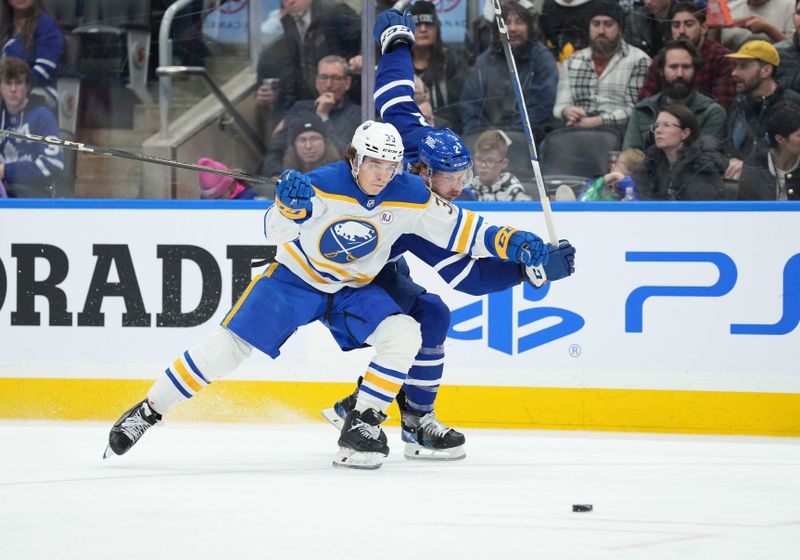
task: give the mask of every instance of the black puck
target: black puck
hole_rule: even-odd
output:
[[[589,512],[593,510],[593,506],[590,504],[574,504],[572,507],[572,511],[575,512]]]

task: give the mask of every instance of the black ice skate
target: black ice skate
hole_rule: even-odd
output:
[[[406,444],[403,455],[408,459],[437,460],[443,461],[464,459],[466,456],[464,435],[440,422],[433,411],[424,414],[411,411],[405,406],[405,399],[398,395],[401,413],[401,437]]]
[[[362,412],[352,410],[347,414],[338,442],[340,448],[333,462],[334,466],[362,469],[376,469],[380,467],[384,459],[389,453],[386,435],[380,427],[381,423],[388,419],[386,415],[374,409],[368,409]]]
[[[137,442],[148,429],[162,420],[162,416],[150,408],[146,398],[123,414],[119,420],[114,424],[109,435],[109,442],[103,456],[104,459],[113,454],[118,455],[123,455]]]
[[[338,401],[332,407],[322,411],[322,416],[327,420],[335,427],[340,430],[343,428],[345,419],[348,413],[354,409],[356,402],[360,386],[363,378],[359,377],[357,382],[357,386],[352,394]]]

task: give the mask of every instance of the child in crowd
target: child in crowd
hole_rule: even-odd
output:
[[[616,160],[611,166],[610,172],[588,183],[586,188],[581,194],[578,200],[583,201],[633,200],[638,199],[635,183],[632,176],[644,166],[645,154],[640,149],[630,148],[621,152]]]
[[[200,191],[201,198],[206,199],[231,199],[244,200],[257,198],[254,190],[244,183],[236,180],[231,177],[201,171],[198,175],[198,187]],[[200,158],[197,162],[198,165],[206,166],[225,171],[230,169],[223,164],[209,158]]]
[[[3,136],[0,140],[0,176],[10,197],[51,197],[55,195],[53,184],[64,169],[62,149],[57,146],[40,144]],[[55,115],[35,96],[29,96],[33,79],[33,75],[27,63],[19,58],[8,56],[0,59],[0,94],[3,103],[0,109],[0,128],[18,133],[58,137],[59,131]]]
[[[517,177],[506,171],[509,163],[507,156],[509,146],[511,142],[507,135],[499,130],[489,130],[480,135],[476,144],[474,157],[475,167],[475,176],[470,184],[471,189],[480,201],[528,201],[532,199],[527,193]]]

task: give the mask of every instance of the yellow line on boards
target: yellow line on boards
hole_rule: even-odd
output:
[[[732,392],[467,386],[443,386],[437,401],[437,416],[454,427],[515,428],[635,432],[800,436],[800,394]],[[352,392],[354,383],[217,381],[171,413],[169,420],[221,422],[276,422],[321,421],[320,411]],[[145,396],[153,381],[142,380],[21,378],[0,378],[0,419],[49,420],[115,420],[126,410]],[[394,403],[389,412],[395,425],[400,418]]]

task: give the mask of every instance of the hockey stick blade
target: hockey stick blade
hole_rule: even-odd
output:
[[[277,184],[278,179],[274,177],[259,176],[233,170],[222,170],[197,164],[182,162],[145,154],[139,154],[111,148],[95,146],[76,141],[65,140],[54,136],[44,136],[33,134],[26,134],[9,130],[0,130],[0,136],[8,137],[50,146],[56,146],[84,153],[110,157],[116,157],[193,171],[210,173],[234,178],[255,183],[262,183]]]

